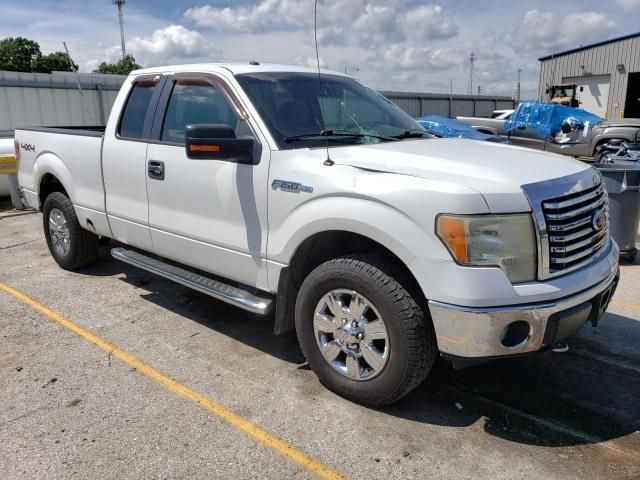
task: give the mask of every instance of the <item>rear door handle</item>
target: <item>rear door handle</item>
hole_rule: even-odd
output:
[[[164,180],[164,162],[160,161],[152,160],[148,160],[148,174],[149,178],[159,180]]]

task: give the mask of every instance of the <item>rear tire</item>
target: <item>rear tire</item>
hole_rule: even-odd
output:
[[[298,293],[296,304],[296,330],[301,347],[310,367],[326,387],[341,396],[361,404],[379,407],[395,402],[419,385],[429,373],[438,355],[435,333],[428,314],[398,280],[403,275],[394,273],[393,265],[378,257],[363,255],[354,255],[325,262],[310,273],[304,281]]]
[[[98,259],[99,237],[81,227],[70,199],[64,194],[60,192],[52,192],[45,200],[43,208],[43,227],[48,247],[51,254],[60,267],[66,270],[75,270],[95,263]]]

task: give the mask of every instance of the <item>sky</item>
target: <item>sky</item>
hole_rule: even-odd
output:
[[[369,86],[383,90],[448,93],[452,84],[454,93],[469,93],[470,53],[475,55],[473,91],[480,85],[482,94],[515,96],[518,72],[521,68],[522,98],[534,98],[538,92],[539,56],[639,31],[640,27],[640,0],[442,0],[435,2],[411,0],[318,0],[317,33],[320,61],[323,67],[347,72]],[[127,0],[123,10],[127,51],[143,66],[183,63],[249,61],[272,62],[315,66],[314,29],[314,0]],[[44,53],[63,49],[62,42],[66,41],[72,57],[82,71],[92,71],[103,61],[116,61],[121,57],[120,38],[117,11],[111,0],[0,0],[0,37],[21,36],[36,40]]]

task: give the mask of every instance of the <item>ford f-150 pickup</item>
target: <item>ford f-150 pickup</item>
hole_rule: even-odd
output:
[[[618,248],[609,235],[607,194],[598,171],[568,157],[506,145],[454,138],[436,139],[385,98],[344,74],[280,65],[252,64],[205,64],[146,69],[132,72],[122,87],[105,128],[18,128],[14,136],[21,192],[28,205],[42,211],[44,234],[52,256],[63,269],[78,270],[96,261],[101,237],[115,240],[111,253],[115,258],[257,314],[274,314],[276,334],[295,330],[306,359],[323,384],[344,397],[369,405],[389,404],[411,391],[427,376],[439,354],[460,366],[502,357],[545,351],[589,321],[597,324],[614,292],[618,276]]]

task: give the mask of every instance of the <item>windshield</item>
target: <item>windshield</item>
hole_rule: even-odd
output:
[[[385,97],[348,77],[323,74],[319,83],[318,74],[302,73],[267,72],[236,75],[236,78],[260,114],[281,149],[328,145],[374,143],[429,136],[413,119]]]
[[[553,95],[555,97],[563,97],[561,98],[569,97],[573,97],[574,93],[574,87],[570,86],[561,86],[557,87],[552,87],[554,88]]]

